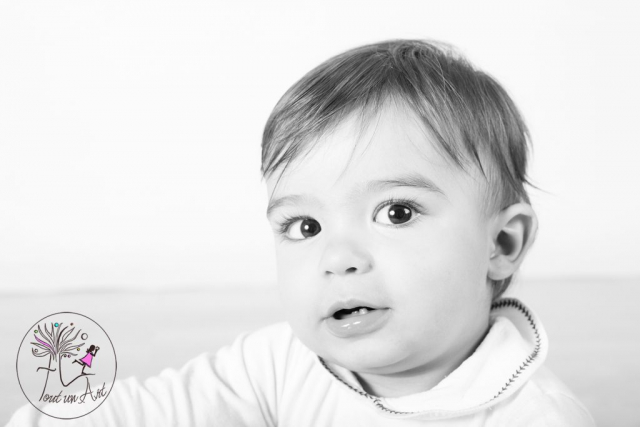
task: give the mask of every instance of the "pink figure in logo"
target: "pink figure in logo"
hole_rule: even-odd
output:
[[[78,360],[77,359],[72,362],[73,363],[78,363],[82,365],[83,365],[81,375],[90,375],[84,373],[84,369],[87,367],[91,367],[93,358],[96,356],[97,352],[100,348],[93,345],[92,345],[87,349],[86,350],[87,354],[82,358]]]

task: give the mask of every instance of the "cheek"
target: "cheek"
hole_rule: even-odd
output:
[[[285,316],[295,335],[299,339],[309,348],[317,354],[323,355],[323,347],[318,339],[317,333],[319,309],[317,303],[320,297],[317,293],[318,289],[314,286],[309,257],[301,257],[305,253],[302,249],[289,248],[285,250],[276,250],[277,263],[278,285],[282,306],[285,311]]]
[[[380,258],[384,260],[385,282],[394,283],[393,295],[407,304],[415,306],[415,310],[422,308],[440,312],[447,309],[452,309],[470,299],[475,301],[486,292],[486,277],[488,266],[487,245],[477,228],[453,222],[447,223],[441,222],[412,235],[408,235],[401,246],[393,245],[393,250],[385,250],[386,254]]]
[[[441,226],[434,230],[433,240],[438,242],[432,247],[436,250],[431,251],[433,262],[446,268],[452,277],[476,281],[480,279],[484,284],[488,267],[488,255],[489,242],[485,235],[485,227],[473,221],[469,221],[465,218],[453,218],[447,221],[442,221]]]
[[[315,298],[312,278],[309,273],[311,268],[309,257],[302,256],[305,252],[301,249],[287,247],[276,250],[278,284],[282,303],[286,311],[287,317],[291,323],[304,323],[312,319],[315,312],[312,305]]]
[[[277,278],[282,297],[283,302],[287,310],[291,306],[296,304],[296,299],[297,299],[295,283],[299,281],[300,277],[299,265],[291,258],[290,251],[282,250],[276,250],[277,270]]]
[[[302,247],[290,244],[281,244],[276,250],[276,261],[278,282],[284,286],[289,286],[293,283],[308,283],[314,271],[313,265],[313,257],[308,248]]]

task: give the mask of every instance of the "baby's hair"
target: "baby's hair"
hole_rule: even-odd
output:
[[[278,182],[291,161],[309,154],[321,136],[333,130],[351,114],[358,114],[363,130],[390,103],[407,107],[416,114],[427,133],[450,160],[465,171],[470,164],[477,166],[487,182],[486,211],[497,212],[519,201],[530,203],[525,187],[529,182],[526,176],[527,152],[529,141],[528,130],[517,108],[505,90],[490,76],[474,67],[448,45],[436,42],[416,40],[393,40],[355,48],[329,59],[308,73],[288,90],[276,105],[266,124],[263,135],[261,173],[266,179],[279,169]],[[503,293],[511,281],[510,277],[501,281],[493,281],[495,299]]]

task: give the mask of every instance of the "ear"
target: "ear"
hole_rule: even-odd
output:
[[[492,249],[489,262],[488,278],[496,281],[503,280],[514,274],[524,259],[535,238],[538,226],[537,216],[529,204],[525,203],[516,203],[504,209],[496,215],[492,229]]]

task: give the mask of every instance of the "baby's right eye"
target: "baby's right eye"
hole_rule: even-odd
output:
[[[311,218],[295,218],[288,221],[282,226],[281,233],[291,240],[302,240],[314,236],[320,232],[321,230],[320,224],[315,220]]]

